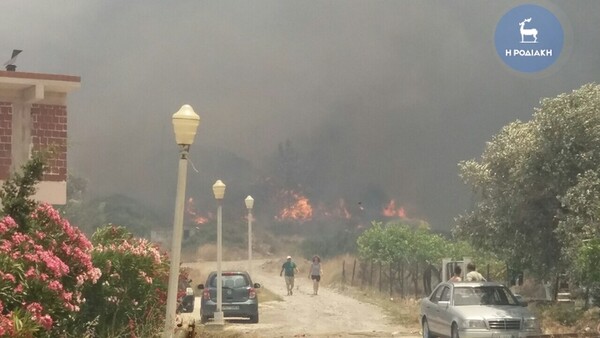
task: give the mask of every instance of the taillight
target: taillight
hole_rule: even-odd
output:
[[[206,288],[203,292],[203,299],[208,300],[210,300],[210,291],[207,289]]]
[[[248,297],[249,299],[253,299],[256,298],[256,290],[254,288],[250,287],[249,289],[249,293]]]

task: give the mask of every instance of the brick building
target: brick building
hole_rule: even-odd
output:
[[[49,167],[40,184],[35,199],[57,205],[66,204],[67,154],[67,95],[80,87],[80,77],[75,76],[7,71],[0,71],[0,184],[7,178],[10,173],[20,168],[28,159],[32,151],[52,148],[55,154],[48,163]]]

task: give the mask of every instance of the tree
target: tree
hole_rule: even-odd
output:
[[[141,237],[149,238],[151,229],[156,228],[160,228],[164,223],[160,216],[153,210],[139,201],[123,195],[118,194],[90,199],[86,196],[79,199],[69,199],[66,205],[60,208],[61,212],[74,224],[81,228],[89,237],[99,228],[110,223],[125,227],[136,236]]]
[[[2,215],[11,216],[19,226],[25,230],[28,226],[29,222],[29,217],[38,204],[30,197],[36,193],[36,185],[42,179],[46,164],[45,159],[47,155],[40,153],[34,153],[31,159],[23,165],[20,172],[13,173],[4,183],[0,192],[0,199],[2,203]]]
[[[540,107],[535,109],[532,120],[528,122],[515,121],[506,126],[488,143],[480,159],[464,161],[459,164],[462,179],[472,187],[477,202],[472,211],[458,217],[455,233],[460,237],[468,240],[480,249],[493,251],[514,267],[527,268],[538,277],[546,278],[563,270],[566,262],[560,258],[567,243],[557,230],[561,221],[567,219],[574,211],[564,199],[574,186],[582,182],[581,175],[589,171],[598,173],[600,162],[600,85],[588,84],[570,93],[542,100]]]
[[[446,251],[447,241],[439,235],[431,233],[428,229],[420,228],[414,228],[406,224],[392,223],[384,225],[374,221],[372,227],[366,230],[357,240],[358,251],[361,258],[378,263],[388,264],[390,267],[390,271],[399,267],[402,272],[405,266],[411,275],[416,294],[418,291],[418,283],[419,271],[431,271],[427,269],[432,265],[438,265]],[[427,288],[431,286],[425,283],[425,290],[427,294]],[[400,278],[404,278],[404,274],[400,274]]]

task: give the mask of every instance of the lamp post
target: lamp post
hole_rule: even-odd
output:
[[[217,216],[217,289],[217,303],[216,310],[214,313],[214,320],[215,324],[224,325],[224,319],[222,309],[222,268],[221,264],[222,260],[222,202],[225,192],[226,186],[221,180],[217,180],[213,186],[213,192],[218,205]]]
[[[245,204],[248,210],[248,271],[251,276],[252,276],[252,207],[253,209],[254,199],[249,195],[248,195],[245,200]]]
[[[181,107],[172,117],[172,121],[177,143],[180,147],[177,187],[172,238],[171,254],[166,311],[165,326],[163,334],[163,338],[169,338],[173,337],[175,321],[176,303],[180,264],[181,246],[183,227],[184,203],[186,186],[187,164],[187,160],[189,149],[194,140],[197,128],[200,122],[200,117],[196,114],[191,106],[186,104]]]

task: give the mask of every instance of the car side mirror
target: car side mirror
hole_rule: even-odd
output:
[[[197,287],[197,289],[202,290],[204,289],[204,285],[202,284],[198,284]]]
[[[528,302],[524,300],[522,301],[520,301],[520,305],[523,307],[528,307]]]
[[[443,306],[444,306],[448,307],[450,303],[449,301],[438,301],[438,305]]]
[[[260,288],[261,286],[262,285],[258,283],[254,283],[253,287],[256,289],[256,288]]]

